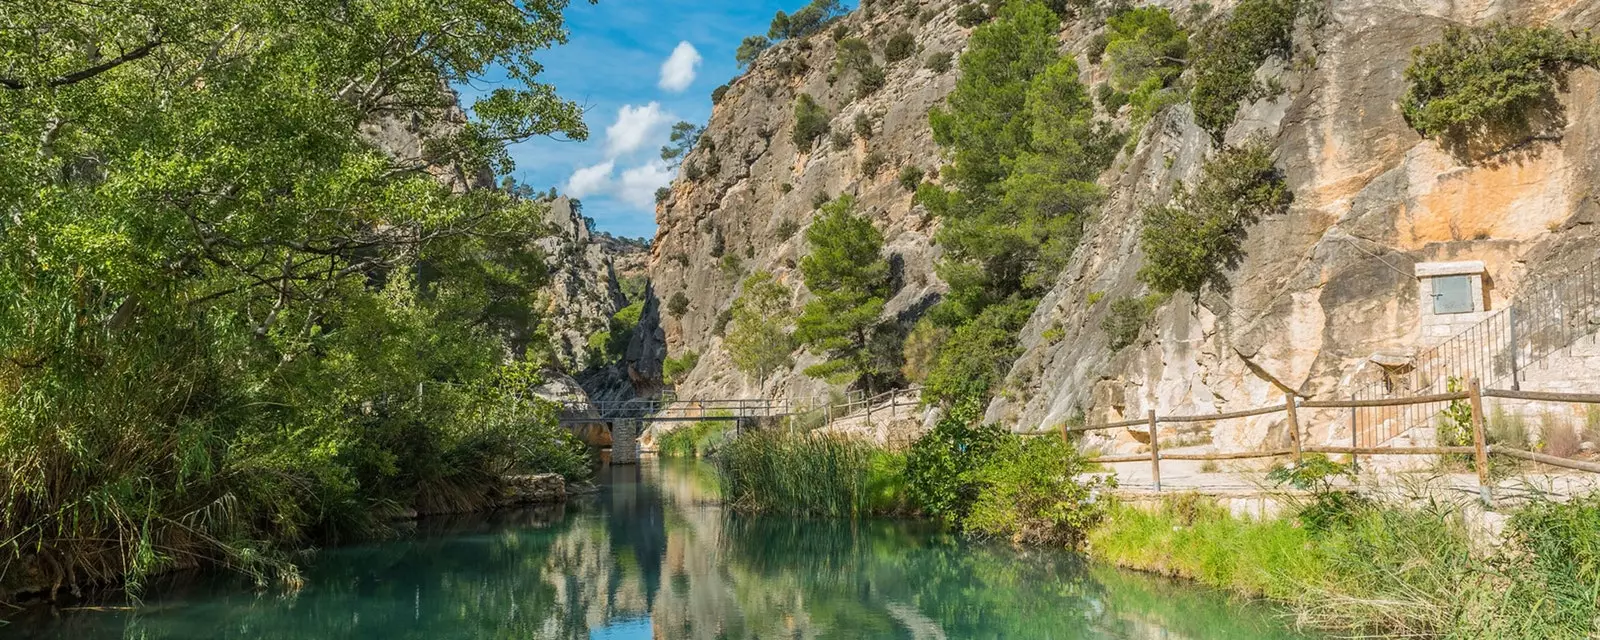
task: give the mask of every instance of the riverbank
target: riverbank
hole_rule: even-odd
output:
[[[1280,610],[1182,582],[1086,564],[1080,555],[1057,549],[1021,548],[966,539],[927,522],[878,518],[822,519],[735,513],[723,503],[715,472],[704,462],[647,459],[639,466],[602,468],[599,496],[574,498],[562,507],[419,519],[415,534],[403,538],[324,549],[305,562],[305,587],[291,593],[264,592],[234,577],[219,574],[153,584],[138,608],[45,612],[0,629],[0,640],[182,639],[223,635],[236,640],[296,638],[388,639],[518,637],[630,640],[706,638],[846,637],[867,640],[1013,638],[1113,639],[1179,637],[1195,640],[1308,640],[1287,628]]]
[[[1154,504],[1136,505],[1113,498],[1114,480],[1083,473],[1089,463],[1072,447],[1055,438],[1025,438],[959,423],[959,418],[943,422],[906,452],[887,451],[859,441],[769,433],[745,435],[726,445],[718,462],[729,503],[745,511],[845,517],[908,515],[940,521],[975,538],[1004,540],[1022,546],[1076,549],[1106,565],[1193,581],[1247,598],[1272,600],[1289,610],[1300,627],[1346,634],[1444,638],[1584,638],[1600,633],[1600,495],[1558,502],[1538,498],[1479,521],[1501,522],[1502,531],[1467,524],[1471,498],[1370,498],[1347,489],[1355,468],[1312,455],[1300,467],[1281,467],[1270,476],[1282,484],[1286,508],[1274,516],[1236,515],[1212,499],[1193,494],[1167,495]]]

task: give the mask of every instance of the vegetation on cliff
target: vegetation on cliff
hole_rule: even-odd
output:
[[[888,292],[889,263],[882,256],[882,235],[869,220],[855,211],[855,201],[852,196],[844,195],[824,206],[805,234],[810,251],[799,264],[807,289],[813,294],[796,322],[795,338],[813,352],[826,357],[823,362],[806,368],[807,375],[841,383],[864,380],[870,390],[875,378],[896,373],[896,369],[881,358],[884,328],[880,319]]]
[[[531,55],[564,39],[560,2],[434,4],[378,1],[351,5],[316,2],[208,2],[117,5],[47,3],[9,8],[0,41],[0,203],[0,479],[0,576],[56,586],[142,576],[171,567],[210,563],[254,573],[292,572],[280,552],[291,545],[348,538],[386,528],[386,516],[409,506],[427,512],[485,505],[500,474],[512,469],[587,472],[571,464],[575,450],[547,404],[526,397],[541,362],[535,299],[546,279],[543,257],[526,245],[541,232],[542,204],[486,189],[456,193],[429,174],[423,158],[391,158],[362,136],[362,126],[402,112],[442,131],[425,149],[433,167],[509,169],[505,144],[537,135],[585,136],[580,108],[535,79]],[[471,118],[451,130],[442,84],[482,74],[493,65],[513,79],[478,102]],[[534,354],[531,362],[503,362],[506,350]]]
[[[1487,154],[1512,146],[1565,124],[1556,93],[1570,69],[1600,65],[1600,44],[1587,34],[1579,35],[1552,28],[1495,23],[1481,28],[1448,27],[1441,42],[1417,49],[1404,75],[1411,84],[1400,103],[1407,122],[1423,135],[1439,138],[1460,150],[1475,141]]]
[[[1120,138],[1093,118],[1093,102],[1079,80],[1075,61],[1058,53],[1058,14],[1036,0],[1006,2],[995,20],[976,29],[960,61],[961,77],[946,107],[929,114],[935,137],[953,162],[939,171],[946,187],[927,184],[919,190],[918,199],[943,221],[937,240],[946,252],[938,273],[950,286],[950,293],[935,311],[932,320],[954,332],[964,325],[978,322],[981,333],[1013,336],[1075,248],[1085,217],[1101,196],[1094,182],[1120,145]],[[948,378],[988,369],[987,381],[1002,379],[1010,360],[969,362],[942,355],[928,377],[939,378],[942,367],[963,371]],[[960,398],[938,390],[930,398],[949,403]],[[1000,344],[1002,354],[1014,347]],[[1005,309],[985,314],[992,307]]]

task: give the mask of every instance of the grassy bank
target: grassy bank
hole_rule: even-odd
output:
[[[1259,520],[1235,517],[1208,499],[1180,495],[1151,510],[1114,505],[1105,523],[1091,532],[1088,547],[1091,557],[1123,567],[1181,577],[1248,596],[1273,598],[1291,606],[1301,625],[1345,633],[1455,638],[1584,638],[1600,632],[1600,497],[1567,504],[1538,503],[1519,510],[1509,519],[1505,544],[1492,551],[1474,551],[1458,507],[1437,503],[1415,506],[1359,505],[1326,528],[1309,527],[1299,518]]]
[[[904,457],[864,441],[835,435],[792,434],[785,431],[761,431],[742,435],[728,442],[718,454],[718,466],[725,498],[737,509],[744,511],[834,517],[894,514],[904,512],[907,504],[904,487]]]

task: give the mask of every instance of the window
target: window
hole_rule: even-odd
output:
[[[1434,314],[1451,314],[1470,313],[1476,310],[1472,295],[1472,277],[1467,275],[1436,277],[1432,279],[1432,295],[1434,303]]]

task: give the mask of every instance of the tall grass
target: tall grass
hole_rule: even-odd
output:
[[[657,454],[663,457],[694,457],[708,455],[719,442],[726,438],[728,432],[733,429],[733,422],[714,420],[702,420],[673,430],[661,436],[657,442]]]
[[[725,499],[736,509],[748,512],[765,512],[807,516],[846,517],[897,511],[903,508],[903,457],[864,441],[837,435],[794,434],[775,430],[745,433],[727,443],[718,453],[717,462]]]
[[[1600,497],[1567,504],[1540,502],[1521,509],[1512,518],[1505,545],[1493,552],[1475,553],[1457,507],[1439,502],[1407,507],[1361,505],[1335,526],[1316,532],[1290,518],[1262,520],[1236,517],[1207,499],[1191,496],[1168,498],[1158,509],[1144,510],[1118,504],[1105,524],[1090,535],[1090,555],[1120,566],[1187,578],[1246,595],[1271,598],[1290,604],[1301,625],[1356,635],[1443,638],[1584,638],[1600,633]]]

